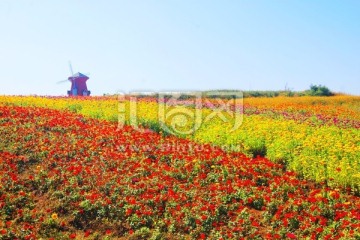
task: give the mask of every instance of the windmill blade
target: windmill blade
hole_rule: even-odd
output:
[[[69,66],[71,74],[72,77],[74,75],[72,66],[70,60],[69,62]]]
[[[65,82],[69,81],[67,78],[66,80],[58,81],[57,84],[65,83]]]

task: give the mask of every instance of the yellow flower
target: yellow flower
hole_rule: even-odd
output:
[[[58,219],[58,217],[57,213],[53,213],[51,216],[52,219],[54,220]]]
[[[321,195],[323,194],[319,193],[314,196],[317,198],[321,198],[323,196]]]

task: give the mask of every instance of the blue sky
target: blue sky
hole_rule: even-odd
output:
[[[303,90],[308,88],[310,84],[320,84],[328,86],[331,90],[360,95],[360,1],[356,0],[237,0],[231,1],[199,0],[195,1],[185,0],[131,0],[125,1],[117,0],[63,0],[59,1],[41,0],[0,0],[0,94],[65,95],[71,83],[55,84],[70,75],[68,61],[71,60],[74,70],[91,74],[87,85],[95,96],[120,91],[157,91],[227,89],[254,90],[278,90],[287,87],[294,90]]]

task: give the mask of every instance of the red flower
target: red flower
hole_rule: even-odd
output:
[[[287,233],[286,236],[291,239],[296,239],[296,235],[292,233]]]
[[[281,239],[281,235],[277,234],[274,234],[273,237],[273,239]]]
[[[261,225],[256,221],[254,221],[250,224],[255,227],[259,227]]]
[[[84,237],[88,237],[91,233],[91,231],[90,230],[86,230],[84,234]]]
[[[128,216],[132,214],[132,209],[127,209],[126,212],[127,217]]]
[[[71,233],[73,234],[70,234],[69,238],[71,239],[75,239],[76,238],[76,234],[75,233]]]
[[[201,239],[206,239],[206,235],[203,233],[201,233],[199,237]]]

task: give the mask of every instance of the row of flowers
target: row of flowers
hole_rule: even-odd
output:
[[[208,143],[232,151],[242,152],[250,156],[265,156],[275,162],[284,164],[291,170],[295,171],[308,179],[312,179],[318,182],[325,182],[329,186],[344,186],[352,188],[355,194],[359,194],[360,178],[360,130],[358,126],[360,122],[358,109],[360,101],[359,97],[343,96],[338,96],[327,98],[312,97],[290,98],[265,98],[244,99],[243,103],[245,115],[242,115],[241,124],[235,131],[230,131],[234,124],[234,120],[226,123],[220,118],[212,117],[209,122],[204,120],[215,112],[209,108],[216,105],[219,101],[208,99],[203,99],[203,103],[208,103],[207,108],[201,110],[202,116],[202,123],[200,128],[192,134],[180,134],[195,125],[195,109],[190,106],[166,106],[157,104],[157,99],[148,97],[139,99],[135,104],[113,97],[77,98],[23,97],[8,97],[4,96],[0,98],[0,103],[7,105],[35,106],[65,110],[82,114],[91,118],[107,120],[113,122],[124,119],[125,123],[136,127],[140,125],[165,134],[163,120],[168,129],[179,126],[180,133],[171,130],[175,135],[184,137],[202,143]],[[164,120],[159,119],[159,107],[164,107],[165,116]],[[230,120],[232,116],[226,115]]]

